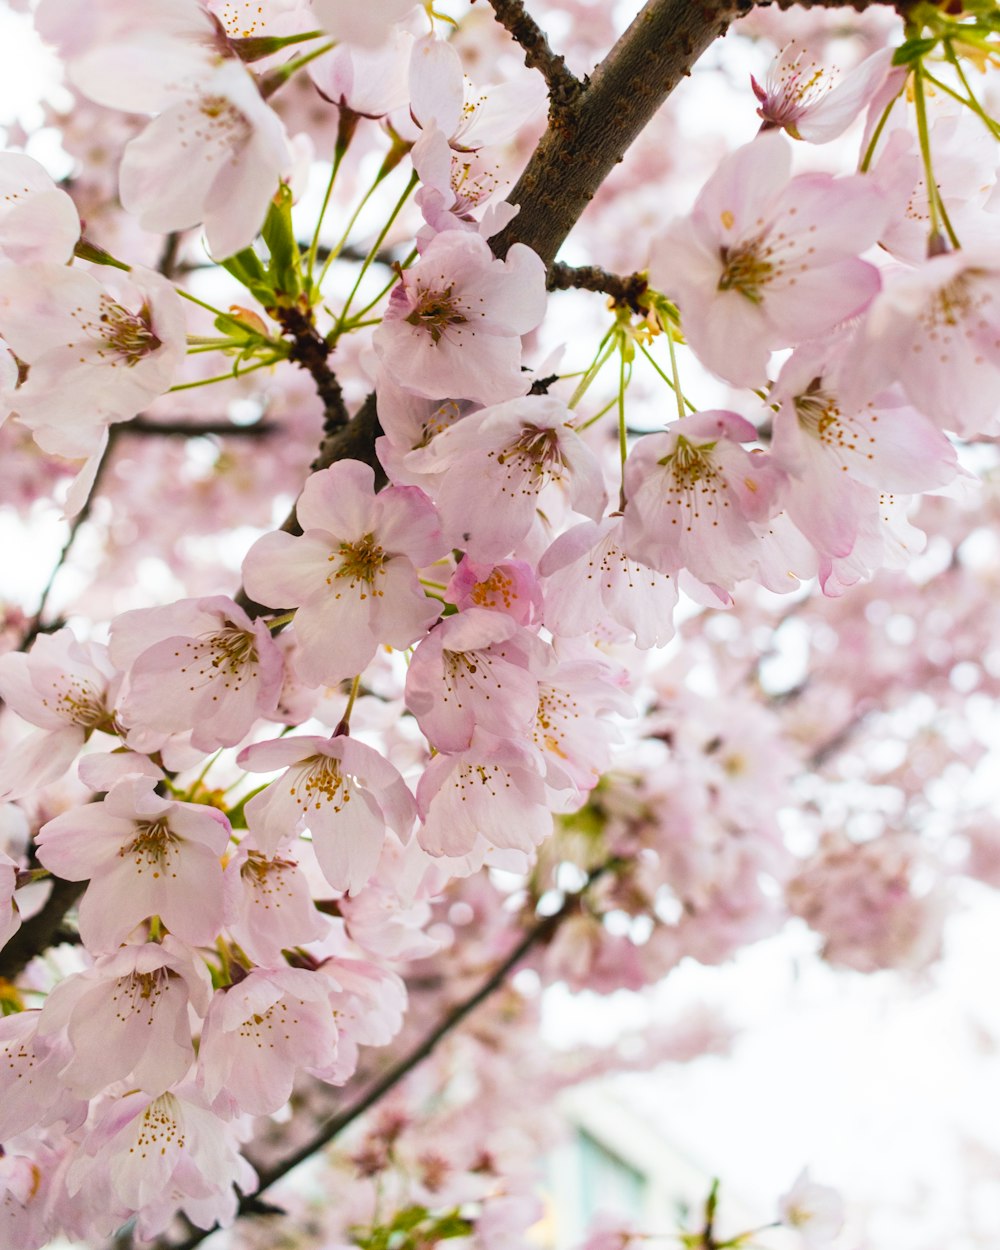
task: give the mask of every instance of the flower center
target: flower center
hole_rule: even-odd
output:
[[[303,812],[320,809],[326,804],[332,804],[335,813],[339,813],[351,798],[350,786],[341,773],[339,761],[327,756],[315,756],[305,762],[296,779],[296,784],[290,787],[289,792]]]
[[[435,345],[440,341],[448,327],[465,324],[468,320],[463,311],[458,308],[453,297],[452,287],[448,286],[443,291],[420,291],[415,306],[405,319],[408,324],[428,330]]]
[[[717,286],[718,291],[735,290],[756,305],[762,301],[762,289],[775,275],[775,267],[767,258],[770,253],[764,246],[763,236],[731,248],[723,246],[720,250],[723,267]]]
[[[384,576],[384,565],[387,559],[384,550],[376,541],[373,533],[368,533],[355,543],[341,542],[336,551],[330,553],[328,560],[331,562],[340,558],[340,567],[327,580],[327,585],[332,585],[334,580],[349,579],[351,590],[359,583],[370,588],[367,593],[363,591],[360,597],[364,600],[370,593],[379,598],[384,592],[373,587],[378,574]]]
[[[157,350],[163,344],[151,327],[151,311],[145,303],[138,313],[133,313],[106,294],[100,296],[100,337],[127,366],[131,366]]]
[[[159,878],[162,871],[169,870],[171,853],[178,840],[176,836],[169,828],[165,819],[135,825],[135,837],[119,850],[119,857],[134,855],[138,873],[142,874],[145,866],[153,869],[152,875],[154,879]],[[176,872],[170,872],[171,877],[176,877]]]

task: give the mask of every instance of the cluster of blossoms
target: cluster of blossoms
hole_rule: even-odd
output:
[[[549,272],[524,242],[498,247],[519,208],[502,200],[511,144],[544,106],[542,79],[529,74],[480,92],[429,7],[404,1],[262,0],[251,7],[218,0],[41,0],[34,18],[84,108],[125,114],[114,187],[75,189],[124,211],[92,238],[71,196],[26,154],[0,154],[0,406],[42,452],[84,464],[66,499],[71,516],[98,492],[113,440],[147,409],[167,427],[181,393],[217,380],[197,368],[214,351],[249,367],[315,381],[331,438],[348,423],[329,359],[336,348],[370,377],[379,432],[363,453],[320,456],[285,527],[249,544],[236,598],[202,586],[171,602],[120,596],[91,638],[57,627],[0,656],[0,696],[19,721],[0,759],[0,798],[25,824],[0,845],[0,962],[28,915],[71,886],[78,943],[61,965],[21,960],[0,1027],[0,1225],[15,1250],[35,1250],[55,1235],[103,1239],[131,1220],[140,1239],[160,1237],[179,1212],[200,1230],[231,1223],[258,1179],[241,1146],[296,1093],[343,1086],[403,1029],[408,964],[443,970],[466,925],[498,930],[477,954],[509,954],[508,913],[579,886],[535,961],[540,977],[599,990],[648,986],[687,957],[714,965],[798,915],[822,936],[828,960],[860,969],[922,967],[937,953],[945,894],[912,885],[925,862],[916,837],[852,838],[824,828],[796,855],[777,814],[817,743],[733,679],[714,701],[684,689],[682,660],[647,667],[645,653],[672,642],[676,605],[753,603],[755,588],[786,595],[814,577],[829,600],[923,549],[909,503],[962,478],[953,439],[994,436],[1000,403],[1000,277],[993,165],[976,198],[927,167],[926,115],[910,116],[907,69],[882,48],[826,95],[794,51],[755,90],[762,133],[719,163],[689,211],[653,238],[645,290],[617,303],[615,325],[581,379],[539,348]],[[414,1202],[483,1205],[458,1231],[497,1245],[535,1220],[530,1183],[462,1139],[447,1164],[419,1154]],[[317,142],[333,160],[323,213],[354,143],[379,156],[377,175],[318,272],[322,221],[300,247],[292,216]],[[669,340],[678,417],[627,443],[625,375],[637,348]],[[324,282],[369,198],[402,167],[410,180],[346,292]],[[869,111],[859,173],[793,173],[793,140],[827,143]],[[194,229],[240,290],[223,312],[213,287],[176,284],[178,239]],[[616,460],[582,401],[616,347],[622,360]],[[831,1197],[804,1178],[788,1197],[784,1221],[825,1244],[840,1225]],[[734,391],[742,410],[686,404],[675,348]],[[400,1165],[384,1123],[369,1144],[370,1173]],[[369,300],[367,282],[388,239],[392,279]],[[302,470],[276,454],[268,504]],[[215,337],[186,322],[183,298],[214,315]],[[324,121],[311,129],[293,92],[304,84]],[[501,895],[484,870],[516,873],[517,892]],[[156,269],[148,234],[172,236]],[[150,268],[116,259],[133,246]],[[955,118],[941,109],[938,146]]]

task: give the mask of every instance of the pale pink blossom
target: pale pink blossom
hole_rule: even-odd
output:
[[[44,450],[75,459],[96,452],[109,423],[129,419],[171,386],[185,353],[185,322],[181,301],[170,283],[154,272],[135,268],[128,273],[106,268],[96,273],[52,263],[0,267],[0,331],[16,355],[30,367],[25,382],[4,396]]]
[[[507,614],[520,625],[529,625],[540,617],[542,610],[542,595],[537,576],[531,565],[524,561],[510,559],[494,563],[480,562],[464,557],[458,564],[444,592],[446,598],[462,611],[475,608]]]
[[[434,235],[444,230],[460,229],[477,231],[483,238],[489,238],[500,231],[516,214],[516,208],[505,202],[488,204],[479,220],[472,214],[487,205],[506,184],[496,156],[487,149],[457,151],[450,146],[444,133],[434,125],[424,129],[411,150],[410,157],[422,185],[414,197],[430,229],[417,235],[424,247]]]
[[[409,97],[408,77],[410,57],[414,41],[413,35],[397,28],[391,30],[385,42],[374,48],[343,42],[330,52],[309,64],[308,73],[322,95],[343,110],[364,117],[379,118],[407,104]]]
[[[503,614],[473,608],[443,620],[416,648],[406,676],[406,704],[431,744],[438,750],[453,752],[467,749],[477,728],[499,737],[522,741],[528,732],[538,704],[538,685],[535,673],[545,663],[546,647],[537,637]]]
[[[751,82],[759,103],[758,114],[763,120],[762,130],[782,128],[792,137],[820,145],[839,137],[867,106],[891,72],[901,90],[907,72],[901,67],[892,71],[892,48],[879,49],[838,81],[802,48],[792,40],[779,54],[768,70],[763,86],[752,77]]]
[[[312,1074],[335,1085],[342,1085],[354,1074],[359,1058],[358,1046],[384,1046],[393,1040],[402,1026],[407,997],[405,984],[397,974],[378,964],[366,960],[336,955],[322,961],[320,969],[330,980],[332,987],[330,1002],[338,1029],[336,1052],[325,1065],[312,1067]]]
[[[496,848],[509,848],[530,854],[551,833],[552,821],[537,753],[511,740],[497,739],[483,730],[477,730],[469,747],[458,754],[434,756],[422,775],[416,794],[422,821],[416,838],[430,855],[460,857],[472,853],[483,843]]]
[[[282,776],[246,804],[247,817],[257,845],[269,853],[303,825],[311,832],[314,851],[324,875],[334,889],[355,893],[363,887],[378,865],[387,826],[406,840],[415,819],[415,802],[397,769],[373,749],[343,734],[332,738],[290,737],[247,747],[239,757],[240,766],[256,772],[286,769]]]
[[[237,983],[217,992],[205,1020],[198,1057],[199,1081],[212,1105],[228,1116],[236,1110],[257,1116],[276,1112],[288,1100],[298,1068],[323,1068],[333,1060],[337,1044],[337,1027],[330,999],[337,986],[325,974],[298,968],[255,969]]]
[[[141,1238],[150,1239],[162,1232],[180,1209],[198,1227],[211,1228],[216,1221],[225,1226],[235,1217],[237,1205],[236,1185],[242,1193],[253,1192],[257,1175],[239,1152],[233,1130],[206,1106],[202,1094],[189,1084],[153,1098],[141,1091],[131,1091],[106,1104],[99,1112],[65,1173],[65,1185],[71,1199],[86,1189],[91,1196],[100,1198],[111,1230],[130,1215],[138,1215],[137,1230]]]
[[[192,745],[205,753],[241,742],[256,719],[274,714],[283,681],[283,658],[264,621],[252,621],[240,607],[224,596],[183,600],[162,608],[138,609],[118,615],[111,623],[110,656],[118,668],[129,673],[119,708],[120,719],[127,727],[170,734],[190,731]]]
[[[1000,408],[1000,272],[993,249],[971,248],[929,258],[919,269],[894,273],[869,311],[860,334],[852,372],[853,386],[870,394],[895,380],[900,383],[911,403],[940,427],[967,437],[997,431]]]
[[[250,845],[251,839],[246,838],[226,865],[224,876],[226,895],[227,931],[252,960],[261,965],[274,965],[280,961],[282,951],[307,944],[322,937],[327,924],[314,905],[308,882],[297,862],[285,852],[268,856]]]
[[[478,88],[465,75],[459,54],[450,42],[428,35],[418,40],[413,49],[410,72],[410,111],[415,122],[424,130],[435,125],[447,139],[449,145],[460,151],[471,151],[490,145],[499,145],[512,139],[527,120],[540,110],[546,98],[544,80],[538,75],[524,75],[502,84]]]
[[[837,558],[851,554],[866,517],[878,515],[880,496],[890,492],[911,493],[946,485],[957,472],[956,454],[950,442],[927,418],[906,403],[898,389],[883,390],[861,403],[850,403],[841,398],[846,378],[850,390],[855,361],[851,340],[832,347],[808,345],[797,350],[785,365],[771,396],[779,406],[773,421],[772,451],[776,462],[788,476],[782,500],[789,516],[822,557]]]
[[[790,179],[791,149],[782,134],[763,134],[725,159],[703,188],[689,217],[676,220],[653,244],[649,281],[679,303],[685,337],[702,362],[724,379],[738,385],[759,386],[765,381],[770,352],[816,338],[865,309],[880,288],[879,272],[857,255],[875,243],[891,211],[874,179],[857,176],[836,179],[826,174],[804,174]]]
[[[0,256],[17,264],[48,262],[62,265],[70,260],[80,236],[80,220],[71,197],[59,187],[38,162],[23,154],[3,151],[0,155]]]
[[[140,922],[158,914],[166,928],[183,941],[196,945],[213,943],[224,922],[222,869],[219,859],[230,837],[229,823],[221,812],[209,807],[163,799],[155,793],[152,778],[132,777],[119,782],[102,801],[65,812],[43,825],[37,836],[39,861],[61,879],[90,881],[79,905],[79,926],[84,945],[94,953],[114,950]]]
[[[395,484],[417,486],[433,497],[445,471],[435,467],[417,469],[410,466],[406,460],[410,452],[426,447],[440,432],[478,408],[472,402],[447,399],[430,399],[417,395],[396,383],[384,370],[380,370],[376,382],[377,410],[380,424],[384,433],[376,441],[376,453],[390,481]]]
[[[489,404],[498,403],[526,393],[530,382],[521,370],[521,337],[541,323],[545,308],[545,268],[538,256],[523,244],[514,244],[503,261],[494,258],[487,243],[478,234],[446,230],[431,241],[416,264],[404,271],[392,294],[382,323],[372,338],[382,364],[398,384],[430,399],[443,395]]]
[[[557,636],[574,637],[599,629],[608,617],[634,634],[636,646],[642,649],[665,645],[674,635],[673,614],[678,598],[677,579],[667,572],[660,572],[627,555],[623,549],[622,518],[615,515],[598,522],[586,521],[567,530],[552,543],[539,562],[539,571],[544,579],[544,624]]]
[[[408,467],[443,472],[435,490],[445,532],[453,544],[478,560],[498,560],[509,554],[528,534],[536,518],[542,492],[553,483],[562,488],[571,507],[596,520],[601,516],[607,499],[601,467],[593,452],[571,426],[572,413],[558,400],[548,396],[527,396],[473,413],[439,433],[426,448],[412,451],[404,462]]]
[[[87,1106],[68,1092],[58,1079],[58,1072],[65,1064],[70,1052],[55,1039],[39,1036],[40,1011],[27,1010],[0,1017],[0,1141],[6,1142],[38,1125],[49,1124],[60,1118],[75,1125],[85,1117]]]
[[[625,468],[624,549],[630,557],[666,574],[686,567],[699,581],[729,589],[749,572],[748,565],[759,538],[750,524],[764,521],[777,510],[775,495],[782,477],[766,453],[746,451],[742,444],[756,440],[757,430],[736,413],[719,410],[696,413],[672,423],[665,434],[644,435],[630,453]]]
[[[195,1061],[188,1007],[204,1016],[212,993],[207,970],[186,946],[167,935],[163,942],[123,946],[119,951],[97,959],[91,968],[58,984],[49,996],[42,1011],[38,1031],[43,1037],[65,1029],[72,1058],[60,1071],[59,1080],[78,1097],[92,1098],[120,1079],[155,1096],[181,1080]]]
[[[3,1244],[22,1250],[38,1250],[47,1245],[59,1229],[51,1208],[52,1193],[48,1182],[53,1163],[54,1153],[41,1145],[7,1150],[0,1156],[0,1236]]]
[[[50,783],[66,772],[86,741],[95,730],[115,732],[113,701],[119,678],[102,643],[79,643],[68,628],[38,636],[29,653],[9,652],[0,658],[0,695],[10,709],[42,731],[25,738],[7,754],[0,769],[0,799],[7,800],[22,797],[36,787]]]
[[[844,1201],[834,1188],[817,1183],[810,1178],[809,1169],[804,1169],[789,1190],[779,1198],[778,1210],[780,1222],[800,1233],[803,1245],[813,1250],[829,1245],[838,1235],[844,1224]]]
[[[297,607],[294,630],[300,644],[295,664],[301,679],[314,685],[329,684],[362,672],[380,644],[406,648],[424,634],[438,614],[439,605],[422,592],[415,569],[437,560],[446,550],[436,511],[424,493],[415,487],[393,487],[375,495],[373,470],[359,461],[345,460],[309,477],[296,509],[303,534],[297,538],[281,531],[263,536],[248,552],[243,568],[245,588],[256,601],[278,608]]]
[[[123,208],[136,215],[144,229],[157,232],[184,230],[203,222],[209,249],[216,258],[225,258],[250,245],[262,225],[281,178],[290,171],[293,161],[281,121],[261,96],[252,78],[238,62],[225,61],[193,91],[155,118],[125,149],[120,170],[120,191]]]

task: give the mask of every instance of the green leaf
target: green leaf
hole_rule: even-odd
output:
[[[923,37],[909,40],[896,49],[892,61],[893,65],[908,65],[913,64],[935,48],[939,41],[937,37]]]

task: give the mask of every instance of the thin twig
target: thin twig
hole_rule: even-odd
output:
[[[246,425],[237,425],[227,421],[210,421],[177,419],[171,420],[161,420],[137,417],[121,427],[120,435],[190,437],[209,436],[247,438],[266,437],[276,432],[281,428],[277,422],[262,420]]]
[[[574,103],[586,86],[567,67],[563,56],[554,52],[545,33],[527,12],[522,0],[489,0],[496,20],[505,28],[525,52],[525,64],[541,73],[548,87],[550,106],[550,118],[556,118]]]
[[[557,290],[580,289],[606,294],[612,298],[617,306],[627,306],[637,313],[643,311],[639,300],[649,286],[645,273],[634,273],[626,275],[615,274],[595,265],[574,267],[557,261],[550,266],[547,279],[547,289],[551,291]]]

